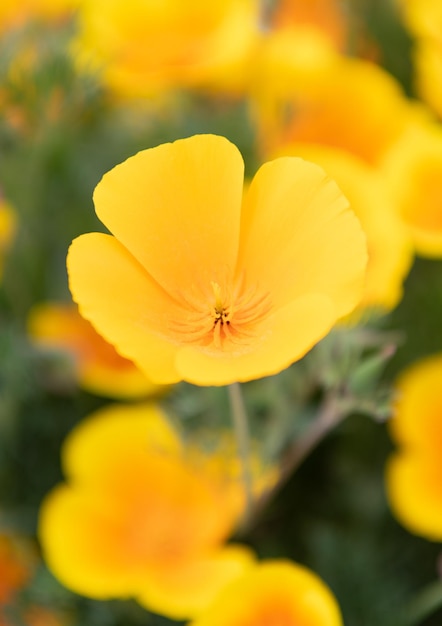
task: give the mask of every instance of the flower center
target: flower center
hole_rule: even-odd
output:
[[[180,301],[182,308],[182,315],[180,319],[171,321],[169,327],[177,342],[197,345],[211,349],[221,350],[251,346],[256,338],[263,335],[262,323],[271,309],[270,294],[253,287],[247,287],[244,280],[240,280],[233,288],[228,281],[210,281],[208,287],[190,290],[180,296]]]

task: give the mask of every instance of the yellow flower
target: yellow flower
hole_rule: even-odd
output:
[[[81,387],[95,394],[116,398],[134,398],[161,392],[165,389],[150,382],[134,364],[117,353],[112,345],[108,343],[97,333],[89,322],[80,316],[76,307],[69,305],[49,303],[35,306],[29,315],[28,324],[28,332],[33,342],[42,349],[60,350],[66,352],[72,356],[76,376]]]
[[[420,107],[407,100],[399,84],[393,77],[376,65],[360,59],[348,58],[338,55],[318,41],[309,52],[307,69],[304,61],[305,51],[293,36],[291,41],[285,41],[284,54],[278,55],[274,53],[271,37],[268,44],[268,52],[263,51],[261,62],[257,69],[256,78],[257,86],[251,101],[260,135],[260,142],[267,154],[290,142],[301,142],[316,143],[339,148],[357,156],[371,165],[377,165],[385,152],[409,125],[416,123],[426,116]],[[265,89],[260,85],[259,80],[265,80]],[[285,83],[285,91],[280,90]]]
[[[8,203],[0,197],[0,277],[2,276],[3,270],[4,258],[9,248],[10,247],[16,231],[16,218],[15,213]]]
[[[232,472],[232,459],[217,451],[213,453],[217,460],[186,448],[159,408],[152,405],[116,406],[102,410],[80,424],[69,436],[61,453],[68,483],[56,487],[43,503],[39,523],[39,536],[47,564],[58,579],[75,592],[98,599],[134,597],[148,609],[179,619],[194,616],[206,607],[221,587],[241,574],[253,561],[253,556],[247,548],[236,545],[223,546],[242,514],[244,507],[243,487]]]
[[[203,134],[140,152],[106,174],[93,193],[97,214],[115,236],[98,233],[83,235],[74,241],[67,256],[71,291],[82,313],[121,354],[135,361],[153,382],[171,383],[183,380],[202,385],[222,385],[277,373],[301,357],[328,332],[337,319],[351,312],[361,296],[366,264],[365,238],[358,222],[338,188],[319,167],[295,158],[281,158],[262,166],[251,183],[243,201],[243,161],[235,146],[222,137]]]
[[[164,0],[160,2],[152,0],[82,0],[79,11],[79,34],[74,48],[81,64],[90,65],[103,72],[103,79],[117,94],[130,97],[142,97],[170,89],[216,85],[219,80],[223,83],[235,82],[237,73],[250,54],[257,34],[259,5],[255,0],[185,0]]]
[[[442,355],[436,355],[422,360],[409,367],[400,377],[397,383],[397,398],[394,409],[394,414],[390,423],[392,437],[398,446],[398,450],[391,456],[386,469],[386,482],[389,499],[393,512],[402,524],[412,532],[432,540],[442,541],[442,391],[441,387],[442,373]]]
[[[442,132],[439,126],[427,124],[406,134],[398,141],[394,145],[384,158],[382,172],[391,190],[392,198],[396,205],[399,216],[408,229],[417,253],[423,256],[441,258],[442,252]]]
[[[224,589],[201,617],[192,622],[190,626],[266,626],[284,624],[284,626],[342,626],[343,622],[337,602],[328,587],[312,572],[306,568],[286,560],[272,560],[262,562]]]
[[[402,297],[404,280],[410,268],[413,258],[413,250],[408,230],[397,215],[394,204],[390,198],[388,189],[379,170],[370,167],[359,158],[345,151],[316,144],[295,143],[285,147],[277,154],[296,155],[318,164],[335,180],[349,201],[351,207],[360,221],[367,238],[368,260],[366,279],[362,300],[356,309],[357,313],[369,312],[373,310],[385,313],[396,306]]]

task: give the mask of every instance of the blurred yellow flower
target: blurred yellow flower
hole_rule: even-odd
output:
[[[338,55],[319,38],[310,36],[308,49],[305,44],[305,36],[300,42],[294,37],[285,41],[282,54],[276,54],[270,37],[267,52],[264,48],[256,74],[256,87],[252,95],[252,109],[258,128],[261,145],[265,155],[291,142],[305,142],[321,144],[345,150],[374,166],[378,164],[384,153],[409,126],[419,122],[427,115],[418,105],[407,100],[398,82],[384,70],[369,61]]]
[[[420,97],[431,106],[438,115],[442,118],[442,3],[434,0],[400,0],[399,4],[403,12],[404,21],[414,38],[412,50],[412,59],[415,72],[414,81],[416,90]]]
[[[397,0],[399,6],[402,10],[406,25],[415,36],[420,37],[436,39],[442,37],[442,4],[436,0]]]
[[[113,346],[104,340],[94,329],[92,325],[79,314],[76,306],[58,303],[47,303],[36,306],[31,310],[28,320],[28,332],[32,341],[43,350],[58,350],[69,354],[72,358],[73,372],[82,388],[94,394],[123,399],[135,398],[158,393],[166,389],[150,382],[133,362],[119,355]]]
[[[403,283],[411,266],[413,258],[413,249],[408,231],[397,215],[394,205],[389,195],[389,191],[380,172],[352,154],[341,150],[318,144],[294,143],[280,150],[278,154],[295,155],[318,164],[334,179],[349,201],[351,207],[360,221],[367,238],[368,256],[367,272],[363,297],[354,313],[360,314],[365,312],[378,311],[383,314],[395,307],[401,299],[403,291]]]
[[[39,525],[39,535],[45,559],[55,576],[65,585],[78,593],[98,599],[134,597],[147,608],[176,619],[184,619],[195,615],[205,608],[221,587],[243,573],[253,562],[253,556],[247,548],[236,545],[224,545],[242,514],[245,506],[243,488],[237,477],[237,461],[219,451],[206,458],[202,451],[184,445],[159,408],[148,404],[136,406],[116,406],[102,410],[80,424],[69,436],[62,451],[63,464],[68,483],[56,487],[43,502]]]
[[[68,255],[69,286],[81,312],[121,354],[135,361],[151,380],[164,384],[182,380],[201,385],[221,385],[275,374],[303,356],[320,339],[325,336],[337,319],[351,312],[361,297],[366,265],[366,246],[361,227],[335,183],[317,166],[292,157],[281,158],[261,166],[243,199],[243,161],[237,148],[221,136],[200,135],[140,152],[106,174],[95,190],[94,198],[97,214],[115,236],[93,233],[81,236],[73,242]]]
[[[442,258],[442,131],[439,126],[428,124],[404,134],[400,141],[396,142],[386,155],[383,161],[382,173],[390,188],[392,199],[396,205],[399,216],[408,229],[417,253],[423,256],[429,257]]]
[[[224,589],[204,613],[190,624],[193,626],[261,626],[280,625],[289,626],[342,626],[343,622],[338,605],[332,593],[319,577],[309,570],[288,560],[270,560],[258,564]]]
[[[412,532],[432,540],[442,540],[442,400],[442,354],[423,359],[409,367],[400,377],[397,383],[397,398],[395,403],[393,417],[389,423],[392,437],[399,449],[391,456],[386,469],[386,483],[389,500],[394,514],[405,527]]]
[[[0,197],[0,278],[3,274],[4,258],[13,240],[16,230],[16,218],[15,213],[10,205],[5,200]]]
[[[79,32],[74,48],[80,64],[102,72],[105,83],[119,95],[131,97],[145,97],[165,90],[194,87],[213,87],[220,83],[224,86],[235,85],[251,52],[258,32],[259,4],[254,0],[169,0],[158,1],[154,0],[81,0],[79,12]]]

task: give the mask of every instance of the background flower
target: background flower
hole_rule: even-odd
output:
[[[111,345],[104,340],[85,319],[80,316],[76,307],[68,304],[46,303],[33,308],[28,319],[29,334],[34,344],[42,350],[58,351],[72,358],[73,374],[78,380],[80,386],[93,393],[110,397],[123,399],[137,398],[162,392],[167,388],[150,383],[132,362],[120,356]]]
[[[388,462],[386,473],[386,482],[389,499],[394,513],[402,524],[412,532],[437,541],[442,541],[442,493],[441,489],[442,459],[441,453],[442,413],[442,395],[440,382],[442,374],[442,356],[436,355],[419,361],[404,371],[397,382],[397,397],[394,414],[391,424],[391,434],[398,447]]]
[[[243,486],[230,467],[237,461],[219,451],[206,460],[201,452],[188,452],[160,409],[152,405],[110,407],[92,416],[77,427],[68,438],[63,449],[63,461],[68,483],[57,487],[48,496],[42,506],[39,532],[46,562],[61,582],[78,593],[95,598],[134,597],[148,608],[177,619],[190,617],[202,611],[222,586],[242,573],[253,561],[252,553],[245,547],[223,545],[241,516],[244,506]]]
[[[242,577],[232,583],[220,593],[202,616],[193,622],[191,626],[250,626],[254,624],[271,624],[282,623],[288,626],[342,626],[342,620],[337,602],[331,592],[317,576],[306,568],[286,560],[263,561],[250,570]]]

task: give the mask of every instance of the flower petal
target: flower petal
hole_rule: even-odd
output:
[[[126,466],[129,458],[133,463],[137,457],[144,464],[150,451],[179,454],[181,450],[181,443],[178,435],[173,429],[166,416],[155,404],[145,403],[136,405],[114,405],[100,410],[81,422],[70,434],[62,448],[63,467],[68,479],[79,481],[95,481],[101,473],[107,473],[112,466],[123,461]]]
[[[434,451],[437,455],[428,456],[427,450],[414,450],[408,452],[393,454],[389,461],[386,470],[386,483],[389,500],[394,514],[403,525],[412,532],[433,541],[442,541],[442,465],[440,461],[440,450]]]
[[[270,162],[261,167],[252,182],[246,197],[242,214],[240,250],[238,271],[246,273],[250,281],[258,283],[261,289],[270,293],[274,307],[283,306],[306,293],[322,293],[332,299],[338,317],[350,312],[361,298],[367,260],[365,237],[358,221],[348,206],[348,202],[337,186],[320,167],[294,157],[283,157]]]
[[[238,149],[224,138],[212,135],[201,135],[163,145],[138,153],[106,174],[95,189],[94,198],[97,215],[116,237],[163,287],[173,294],[180,293],[196,276],[210,284],[221,268],[233,269],[237,254],[243,179],[243,161]]]
[[[219,353],[214,357],[209,353],[190,347],[180,349],[177,354],[176,366],[183,378],[195,384],[206,385],[224,385],[236,382],[243,382],[265,376],[276,374],[304,355],[313,345],[325,336],[336,319],[336,312],[330,299],[320,294],[308,294],[298,298],[289,305],[278,310],[268,321],[269,326],[264,335],[256,338],[255,342],[247,352],[231,352]]]
[[[94,490],[87,498],[84,492],[78,493],[66,486],[60,486],[52,491],[45,499],[41,508],[39,523],[39,536],[45,560],[54,575],[68,588],[78,593],[99,599],[115,597],[129,597],[135,584],[126,565],[124,553],[124,546],[119,539],[118,521],[107,515],[106,504]]]
[[[185,563],[180,567],[158,569],[151,573],[141,594],[137,596],[138,601],[150,610],[165,614],[174,619],[184,619],[195,616],[205,609],[214,599],[221,589],[246,572],[254,562],[253,554],[246,546],[230,545],[205,558],[200,557],[193,561]]]
[[[265,561],[246,572],[244,576],[226,587],[201,617],[192,622],[192,626],[249,626],[253,624],[284,624],[288,626],[342,626],[343,622],[338,605],[332,593],[322,580],[311,571],[306,568],[286,560]]]
[[[77,238],[70,246],[67,262],[71,292],[75,301],[79,304],[81,314],[92,323],[99,333],[108,341],[114,345],[120,354],[134,361],[146,374],[151,381],[161,383],[173,383],[179,380],[174,365],[175,346],[170,342],[162,338],[164,331],[162,327],[174,312],[179,319],[178,305],[154,282],[149,275],[117,240],[111,236],[98,233],[91,233]]]

